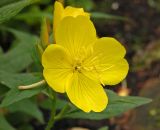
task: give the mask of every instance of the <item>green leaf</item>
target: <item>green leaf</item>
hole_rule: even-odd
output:
[[[70,118],[74,118],[89,119],[97,120],[110,118],[121,114],[129,110],[134,108],[145,104],[151,102],[151,100],[147,98],[139,97],[130,96],[122,97],[117,95],[117,94],[110,90],[107,90],[107,92],[109,99],[109,103],[107,107],[103,112],[97,113],[92,112],[88,113],[85,113],[79,110],[76,110],[65,115],[67,116],[64,117]]]
[[[14,130],[16,129],[12,127],[5,118],[4,116],[0,115],[0,130]]]
[[[25,113],[21,112],[17,112],[13,113],[8,113],[7,115],[7,119],[10,123],[11,124],[15,125],[13,126],[18,126],[19,129],[20,125],[21,123],[21,125],[25,124],[29,124],[30,120],[31,122],[32,120],[34,118],[29,115]],[[15,119],[16,116],[16,121]]]
[[[33,126],[32,126],[29,124],[23,124],[25,125],[21,125],[19,129],[20,130],[34,130]]]
[[[114,20],[123,20],[124,21],[125,20],[129,20],[127,18],[120,16],[113,15],[99,12],[91,12],[91,17],[95,19],[101,19]]]
[[[2,84],[0,84],[0,98],[4,96],[9,89],[4,85]]]
[[[15,1],[16,0],[1,0],[0,3],[0,7],[5,5],[8,4],[9,4]],[[19,1],[21,0],[17,0],[17,2]]]
[[[4,6],[0,8],[0,24],[8,20],[13,17],[17,14],[25,7],[35,2],[37,2],[37,0],[22,0],[18,2],[17,2]]]
[[[43,10],[43,12],[38,6],[34,6],[31,8],[26,12],[21,13],[19,14],[15,17],[14,18],[14,19],[19,20],[23,20],[23,21],[28,23],[29,25],[32,24],[30,25],[40,23],[42,19],[42,17],[45,17],[51,21],[53,20],[53,16],[52,12],[46,11]]]
[[[33,35],[28,34],[23,32],[12,29],[7,29],[7,31],[9,31],[14,34],[19,44],[15,47],[3,55],[0,55],[0,70],[3,70],[9,72],[19,72],[23,70],[30,65],[33,61],[31,56],[33,49],[35,46],[37,39],[37,37]]]
[[[39,109],[37,105],[33,102],[27,99],[20,101],[13,104],[7,107],[7,108],[11,113],[18,112],[23,112],[35,118],[41,122],[42,123],[44,123],[44,121],[42,113]]]
[[[1,46],[0,49],[0,57],[3,53],[3,51]]]
[[[23,85],[29,85],[37,82],[43,79],[44,78],[40,75],[26,74],[13,74],[5,72],[1,72],[0,70],[0,83],[1,83],[9,87],[10,88],[11,88],[5,96],[5,97],[2,102],[0,106],[3,107],[5,107],[9,105],[19,101],[33,96],[43,91],[45,87],[44,85],[42,86],[37,87],[37,88],[26,90],[20,90],[19,91],[18,86]]]
[[[45,86],[42,86],[37,88],[26,90],[20,90],[17,88],[13,88],[7,93],[0,106],[1,107],[5,107],[16,102],[20,101],[24,99],[29,98],[35,95],[36,95],[44,90]]]

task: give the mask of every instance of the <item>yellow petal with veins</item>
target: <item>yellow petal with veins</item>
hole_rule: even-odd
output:
[[[71,81],[69,85],[66,89],[66,92],[68,96],[72,103],[78,107],[79,108],[86,112],[90,112],[91,110],[95,112],[99,112],[103,111],[106,107],[108,103],[108,98],[106,94],[101,85],[95,82],[81,73],[74,73],[74,74]]]
[[[113,85],[117,84],[123,80],[126,76],[128,72],[129,67],[127,62],[124,58],[126,52],[124,47],[116,40],[113,38],[105,37],[97,40],[94,46],[94,55],[95,57],[98,56],[97,60],[98,58],[99,63],[95,65],[97,70],[99,73],[100,77],[100,81],[104,84],[109,85]]]
[[[122,59],[118,61],[108,68],[106,68],[106,70],[101,73],[101,77],[100,77],[103,84],[110,85],[115,85],[119,83],[123,80],[124,80],[128,72],[129,68],[128,62],[124,59]]]
[[[65,92],[65,87],[68,82],[68,81],[72,75],[72,72],[70,62],[68,58],[67,54],[64,49],[64,48],[60,46],[55,44],[55,45],[52,44],[47,47],[42,56],[42,64],[44,68],[43,73],[44,77],[51,88],[52,87],[55,91],[63,93]]]
[[[59,25],[56,31],[56,43],[62,46],[67,49],[71,56],[77,58],[84,55],[86,48],[94,44],[97,38],[96,36],[96,32],[95,28],[93,24],[87,17],[83,16],[77,16],[76,18],[72,17],[67,17],[62,20]]]

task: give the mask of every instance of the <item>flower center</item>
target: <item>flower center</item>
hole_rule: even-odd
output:
[[[86,48],[82,47],[78,54],[77,55],[77,56],[73,58],[73,67],[72,65],[73,69],[73,72],[79,72],[81,73],[87,71],[92,71],[96,70],[96,66],[98,59],[97,61],[98,56],[91,55],[93,54],[93,48]]]
[[[75,71],[81,72],[82,67],[81,63],[77,63],[73,66],[74,70]]]

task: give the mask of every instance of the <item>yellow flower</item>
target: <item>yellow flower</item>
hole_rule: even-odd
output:
[[[71,102],[81,109],[86,112],[90,112],[91,110],[95,112],[100,112],[105,109],[108,103],[108,99],[106,94],[101,84],[106,85],[114,85],[118,83],[123,80],[126,76],[128,71],[128,64],[124,57],[126,52],[124,47],[116,40],[114,38],[106,37],[101,38],[97,40],[96,32],[95,28],[93,24],[87,17],[83,16],[71,17],[66,17],[60,22],[55,35],[56,44],[52,44],[47,47],[43,54],[42,59],[42,63],[44,68],[43,73],[45,79],[51,88],[58,92],[62,93],[66,92]]]
[[[53,22],[53,30],[55,35],[55,30],[62,19],[66,17],[67,16],[77,17],[78,15],[82,15],[87,17],[90,18],[90,17],[89,13],[84,12],[83,8],[77,8],[69,6],[67,6],[64,10],[64,8],[60,2],[56,1],[54,5],[54,11],[53,15],[54,13]]]

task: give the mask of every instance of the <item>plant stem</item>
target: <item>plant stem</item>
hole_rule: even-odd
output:
[[[51,97],[52,101],[52,106],[51,110],[52,108],[51,112],[51,116],[47,125],[45,129],[46,130],[51,130],[51,129],[53,126],[55,122],[56,106],[56,96],[54,93],[54,98],[52,99]]]
[[[70,105],[67,103],[57,116],[55,116],[55,119],[56,121],[62,119],[63,117],[70,108]]]

